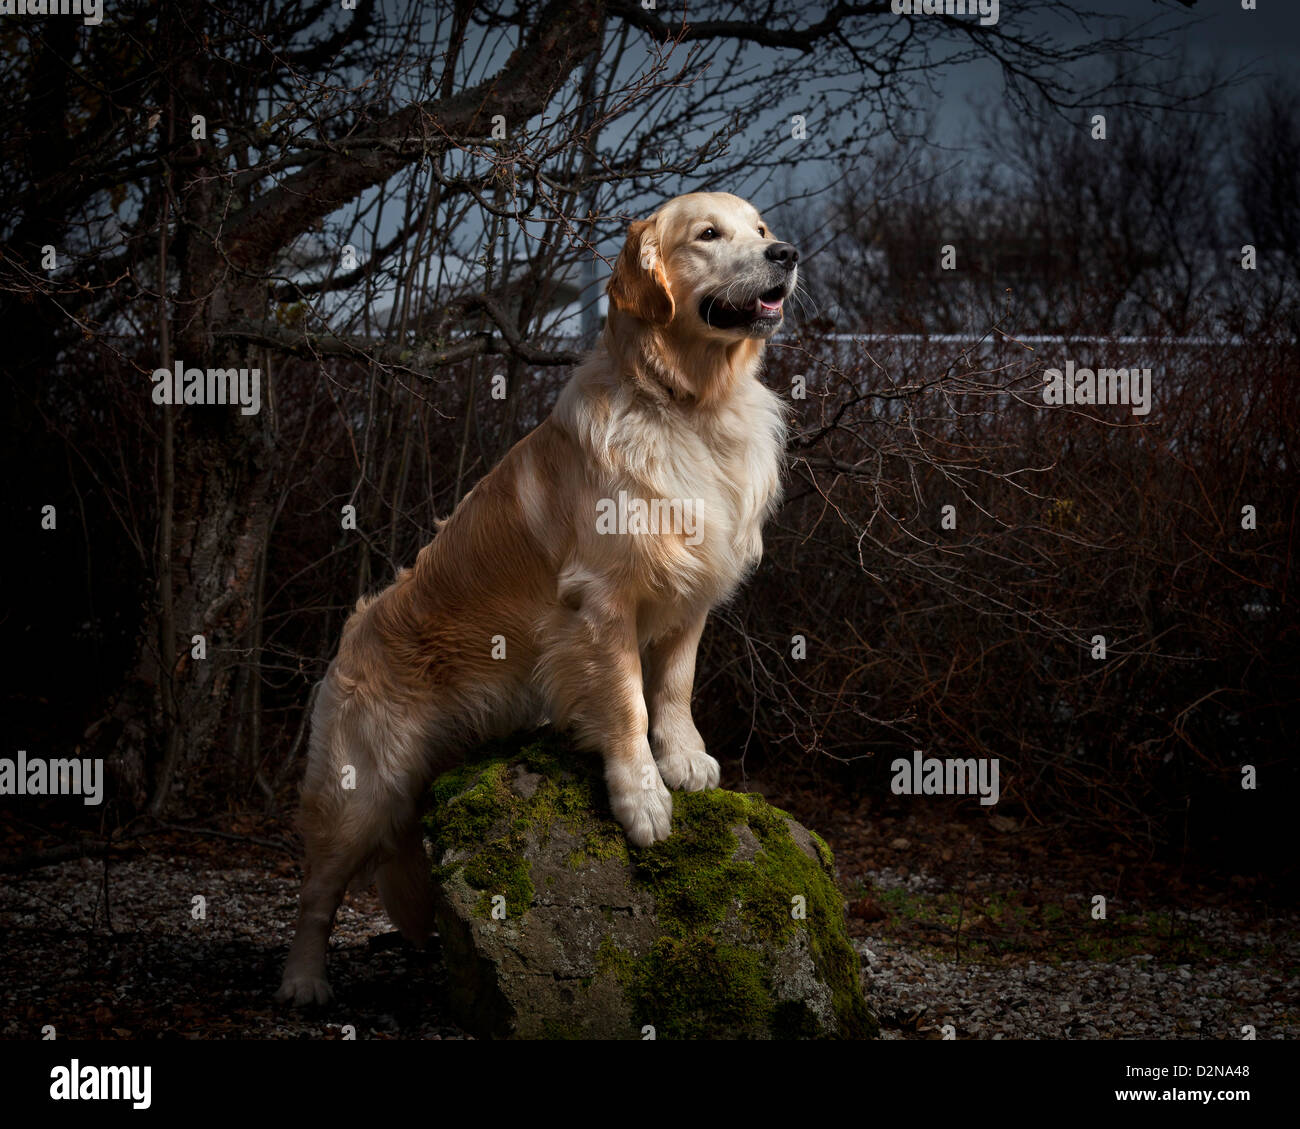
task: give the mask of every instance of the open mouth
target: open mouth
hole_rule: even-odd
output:
[[[751,329],[777,326],[783,317],[782,307],[786,294],[783,286],[779,285],[758,295],[743,306],[734,305],[712,296],[705,297],[700,304],[700,316],[710,326],[721,329]]]

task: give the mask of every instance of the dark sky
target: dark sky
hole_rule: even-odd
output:
[[[1283,79],[1300,80],[1300,0],[1257,0],[1259,10],[1243,11],[1240,0],[1199,0],[1190,8],[1175,0],[1072,0],[1072,9],[1116,15],[1115,31],[1119,30],[1121,16],[1131,23],[1151,19],[1168,28],[1187,25],[1168,36],[1164,48],[1172,54],[1184,48],[1191,64],[1218,60],[1228,71],[1250,66],[1256,75],[1236,88],[1230,97],[1249,98],[1262,84]],[[958,144],[966,134],[970,120],[969,104],[980,99],[997,99],[1002,89],[1001,77],[993,63],[981,63],[948,71],[938,118],[939,139],[946,144]],[[1074,44],[1082,39],[1079,30],[1060,20],[1039,19],[1042,30]],[[1015,0],[1000,0],[1002,16],[1014,10]]]
[[[1165,12],[1185,13],[1200,22],[1185,34],[1189,46],[1204,50],[1219,49],[1244,56],[1268,56],[1282,63],[1294,57],[1300,33],[1300,4],[1293,0],[1258,0],[1258,11],[1244,11],[1239,0],[1199,0],[1190,8],[1180,3],[1157,3],[1153,0],[1091,0],[1076,6],[1132,19],[1159,15]]]

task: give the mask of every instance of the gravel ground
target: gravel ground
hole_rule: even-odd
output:
[[[143,855],[111,865],[105,912],[103,862],[81,859],[8,879],[0,890],[0,927],[9,940],[0,954],[0,1038],[36,1038],[44,1024],[53,1024],[59,1038],[340,1038],[344,1024],[355,1026],[357,1038],[465,1039],[465,1033],[439,1018],[445,1013],[445,971],[436,946],[420,953],[399,941],[372,890],[350,894],[339,913],[331,944],[330,972],[340,1005],[323,1013],[300,1013],[272,1002],[295,919],[298,890],[297,868],[272,858],[256,866],[258,850],[224,849],[225,861],[194,853]],[[203,919],[194,919],[195,896],[205,899]]]
[[[869,824],[849,814],[822,825],[838,857],[853,941],[862,957],[867,997],[882,1019],[885,1039],[938,1039],[948,1024],[961,1039],[1241,1039],[1243,1026],[1253,1026],[1259,1039],[1300,1038],[1300,916],[1239,879],[1209,884],[1169,883],[1176,897],[1161,898],[1162,873],[1138,878],[1113,862],[1044,849],[1031,834],[1003,835],[985,826],[883,820]],[[47,1024],[62,1038],[338,1038],[349,1023],[359,1038],[465,1038],[446,1015],[446,972],[436,942],[420,953],[399,942],[371,890],[352,893],[341,910],[331,945],[330,970],[339,1005],[324,1014],[296,1013],[271,1002],[296,912],[299,872],[290,852],[254,843],[174,835],[129,848],[106,868],[102,860],[77,859],[6,877],[0,888],[0,1038],[37,1038]],[[1112,891],[1106,923],[1091,918],[1093,890]]]
[[[1177,961],[1152,953],[1134,953],[1111,960],[1035,959],[1014,954],[957,961],[952,954],[902,943],[889,929],[872,929],[854,942],[867,973],[866,990],[884,1021],[883,1038],[941,1037],[946,1024],[959,1039],[1240,1039],[1246,1026],[1254,1027],[1257,1039],[1300,1038],[1300,978],[1297,974],[1299,920],[1295,914],[1280,915],[1255,928],[1228,911],[1204,908],[1177,919],[1211,952],[1232,952],[1232,959],[1213,955]],[[928,876],[912,874],[909,880],[886,871],[868,874],[878,892],[901,888],[911,894],[926,889]],[[996,889],[998,876],[977,877],[973,885]],[[1169,911],[1156,908],[1150,916],[1163,920]]]

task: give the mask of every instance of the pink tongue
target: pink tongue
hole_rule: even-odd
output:
[[[783,299],[779,299],[774,302],[767,302],[760,297],[758,300],[758,306],[762,309],[770,311],[778,311],[782,308]]]

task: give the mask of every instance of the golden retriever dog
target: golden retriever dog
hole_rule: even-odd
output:
[[[670,833],[672,790],[717,787],[720,765],[707,752],[690,713],[696,651],[709,609],[730,597],[761,556],[761,527],[778,500],[785,425],[782,402],[757,379],[766,339],[776,330],[797,280],[797,249],[775,238],[751,203],[726,193],[694,193],[675,198],[645,220],[632,223],[608,285],[609,312],[599,345],[571,376],[552,413],[464,497],[430,542],[384,592],[358,602],[317,695],[299,817],[307,856],[297,928],[277,998],[303,1005],[330,1000],[324,960],[333,919],[350,879],[374,872],[385,909],[404,936],[421,943],[432,929],[429,867],[418,822],[420,801],[430,781],[477,741],[548,720],[603,757],[611,810],[634,846],[662,840]]]

